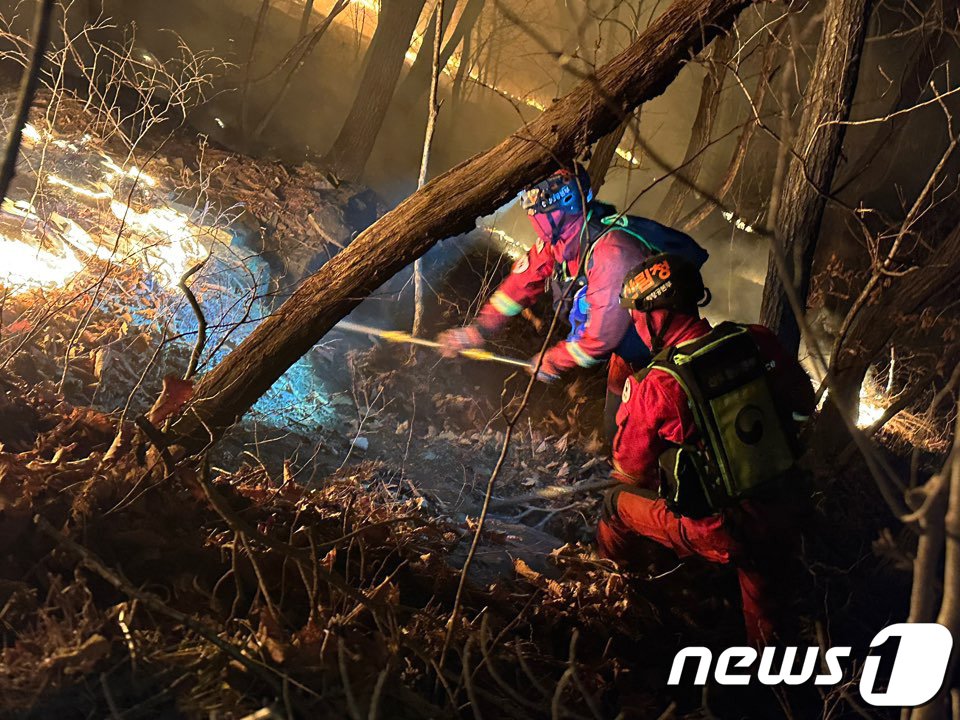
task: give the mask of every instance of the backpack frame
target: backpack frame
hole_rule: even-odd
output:
[[[672,448],[661,457],[661,495],[675,512],[690,517],[703,517],[747,499],[775,491],[796,466],[797,453],[782,411],[772,392],[766,366],[746,326],[724,321],[704,337],[668,349],[656,356],[641,376],[654,369],[663,371],[675,379],[685,394],[701,439],[699,446],[684,445]]]

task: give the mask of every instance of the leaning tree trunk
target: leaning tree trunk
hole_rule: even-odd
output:
[[[21,79],[14,114],[9,125],[4,155],[0,164],[0,198],[4,198],[15,175],[23,131],[38,87],[44,55],[48,44],[55,4],[52,0],[44,0],[36,5],[32,35],[33,45],[29,54],[29,60]]]
[[[301,21],[298,33],[298,40],[306,36],[309,28],[309,24],[313,13],[314,4],[314,0],[306,0],[301,17]]]
[[[719,110],[721,94],[728,63],[734,50],[735,39],[729,35],[717,39],[709,53],[707,73],[703,81],[699,103],[681,168],[677,171],[684,181],[674,179],[660,207],[659,220],[667,224],[675,224],[680,217],[689,196],[698,180],[703,164],[705,154]]]
[[[440,58],[441,67],[445,67],[456,49],[469,38],[483,10],[485,0],[468,0],[453,31],[443,47]]]
[[[828,0],[815,64],[805,92],[805,107],[781,195],[774,226],[776,238],[786,258],[788,278],[781,279],[772,251],[769,259],[761,310],[761,322],[774,330],[789,352],[797,354],[800,342],[799,324],[791,309],[783,282],[791,282],[796,290],[801,307],[805,307],[809,289],[811,269],[825,204],[839,159],[851,102],[854,93],[871,0]]]
[[[338,135],[325,158],[332,171],[342,178],[354,180],[360,176],[372,152],[395,90],[417,21],[423,8],[424,0],[388,0],[382,3],[376,30],[364,59],[364,69],[353,104]]]
[[[425,252],[438,240],[467,230],[479,216],[504,203],[523,185],[536,181],[621,123],[637,105],[663,92],[689,57],[730,25],[750,0],[676,0],[634,43],[521,130],[488,151],[481,153],[434,179],[362,233],[353,242],[311,277],[198,384],[192,404],[173,426],[171,442],[194,454],[213,442],[257,401],[271,385],[368,294]]]
[[[728,166],[713,196],[722,202],[731,191],[744,163],[758,124],[754,121],[748,121],[744,126]],[[778,28],[774,29],[766,42],[755,92],[752,98],[752,105],[757,108],[762,108],[770,83],[770,79],[778,49],[782,46],[782,37],[787,24],[785,20],[780,20]],[[676,224],[686,232],[691,233],[718,207],[711,200],[706,200]]]

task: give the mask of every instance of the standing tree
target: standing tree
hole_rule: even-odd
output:
[[[314,0],[306,0],[301,17],[301,21],[297,39],[303,38],[307,33],[309,27],[309,23],[313,12]]]
[[[342,178],[354,180],[360,177],[371,154],[393,96],[416,25],[426,0],[385,0],[381,5],[377,26],[364,60],[364,68],[355,99],[339,133],[325,159],[332,171]]]
[[[440,2],[434,8],[423,36],[423,40],[409,69],[400,81],[396,92],[397,100],[404,100],[410,108],[416,105],[430,86],[436,41],[434,30],[436,23]],[[443,3],[443,17],[442,24],[444,28],[448,28],[456,7],[458,3],[450,0]],[[453,37],[443,44],[439,55],[441,62],[441,68],[445,66],[454,49],[451,45]]]
[[[702,85],[700,100],[681,168],[678,171],[684,180],[675,179],[660,206],[659,220],[668,224],[675,224],[680,217],[686,202],[696,183],[703,165],[705,151],[709,143],[720,106],[720,99],[727,68],[735,46],[735,37],[725,36],[720,38],[714,43],[706,60],[707,72]]]
[[[848,197],[859,199],[873,188],[865,186],[868,181],[872,186],[877,184],[877,173],[868,173],[878,158],[886,157],[884,172],[888,172],[897,153],[883,151],[894,146],[906,128],[912,114],[907,111],[922,101],[924,95],[930,91],[931,84],[938,72],[949,71],[949,59],[956,35],[960,27],[960,0],[944,0],[929,4],[918,27],[923,30],[900,79],[895,86],[895,99],[889,110],[890,121],[879,124],[873,137],[857,158],[850,162],[845,177],[837,179],[834,193],[840,193],[849,186]]]
[[[593,148],[588,168],[588,173],[594,193],[598,193],[612,164],[618,148],[630,123],[629,117],[612,131],[598,140]],[[639,125],[639,114],[635,120]]]
[[[417,187],[419,191],[426,183],[433,139],[436,127],[436,122],[440,107],[438,96],[439,80],[441,69],[440,48],[443,35],[444,21],[444,0],[438,0],[438,4],[433,16],[434,26],[432,49],[432,66],[428,108],[428,113]],[[414,262],[414,314],[412,332],[415,337],[421,333],[424,313],[425,293],[425,281],[423,275],[422,260],[418,257]]]
[[[806,304],[810,283],[811,268],[824,209],[839,159],[854,89],[872,0],[827,0],[821,36],[813,71],[805,91],[805,106],[780,197],[774,225],[776,239],[786,259],[786,273],[796,292],[802,309]],[[800,342],[800,329],[771,251],[766,277],[761,312],[761,322],[775,331],[788,350],[797,353]]]
[[[198,384],[193,401],[171,429],[172,442],[189,454],[201,451],[241,417],[273,383],[369,293],[429,249],[438,240],[468,229],[476,217],[504,203],[519,187],[543,176],[561,162],[566,162],[622,122],[640,104],[662,93],[689,58],[731,25],[750,0],[677,0],[630,46],[530,123],[486,152],[477,155],[432,180],[367,229],[310,278]]]

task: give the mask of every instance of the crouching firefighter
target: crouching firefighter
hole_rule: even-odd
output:
[[[626,565],[644,554],[643,544],[652,540],[685,557],[697,555],[713,562],[734,565],[738,573],[747,635],[752,644],[765,644],[775,633],[791,590],[790,569],[796,556],[799,535],[795,519],[805,497],[805,484],[797,465],[799,428],[813,410],[815,401],[811,382],[796,360],[785,352],[772,332],[761,326],[724,322],[713,328],[698,312],[710,297],[698,269],[680,257],[663,253],[647,259],[627,275],[619,301],[630,313],[639,336],[656,354],[646,369],[625,381],[613,447],[614,477],[621,482],[607,493],[597,534],[600,555]]]
[[[620,288],[628,271],[652,254],[672,249],[702,266],[708,254],[686,234],[647,219],[618,214],[613,207],[594,200],[586,170],[577,163],[574,172],[563,169],[521,193],[520,199],[537,236],[536,244],[514,264],[511,272],[489,299],[471,325],[442,332],[438,338],[448,356],[469,348],[478,347],[497,333],[515,316],[534,304],[552,284],[556,298],[572,298],[569,314],[571,329],[566,339],[546,350],[539,365],[538,380],[551,382],[573,367],[592,367],[609,359],[606,416],[607,436],[611,438],[625,378],[648,363],[651,354],[634,329],[628,312],[619,305]],[[538,366],[539,355],[530,361],[531,371]]]

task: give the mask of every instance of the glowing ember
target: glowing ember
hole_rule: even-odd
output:
[[[56,175],[49,175],[46,179],[48,184],[65,188],[76,194],[93,199],[109,199],[113,197],[112,191],[108,188],[101,190],[92,190],[76,185],[69,181]]]
[[[107,179],[112,180],[117,177],[125,177],[142,183],[152,188],[156,186],[156,180],[147,174],[143,172],[136,166],[131,166],[125,169],[116,164],[109,156],[102,155],[102,164],[108,169]]]
[[[527,252],[528,248],[520,242],[504,231],[494,226],[489,226],[481,224],[477,228],[498,239],[501,243],[501,250],[512,259],[516,260]]]
[[[33,247],[22,241],[12,240],[0,234],[0,256],[4,260],[0,265],[0,286],[20,292],[38,288],[60,286],[65,284],[84,267],[75,254],[68,248],[61,248],[62,255]]]
[[[874,424],[882,418],[891,401],[889,397],[879,390],[874,378],[872,367],[861,385],[859,392],[859,401],[857,409],[856,426],[860,428],[866,428]],[[813,380],[815,388],[820,385],[824,380],[809,357],[801,359],[801,364]],[[822,396],[819,407],[821,409],[826,401],[830,390],[826,390]]]
[[[27,123],[22,130],[22,140],[28,144],[34,144],[39,143],[42,139],[42,137],[37,129],[31,124]]]
[[[143,265],[168,287],[175,287],[183,275],[193,264],[206,258],[209,252],[199,241],[198,230],[185,215],[169,207],[153,208],[141,213],[116,200],[111,203],[111,211],[118,219],[123,220],[129,229],[144,236],[143,242],[136,251]]]
[[[869,427],[882,418],[887,408],[880,404],[881,396],[878,394],[871,393],[867,386],[867,382],[864,382],[859,391],[859,398],[858,415],[856,423],[858,427],[863,428]]]
[[[42,144],[63,153],[46,158],[51,170],[40,179],[49,188],[64,191],[86,206],[100,213],[99,222],[92,223],[97,230],[87,231],[75,221],[57,212],[51,212],[43,219],[29,202],[4,199],[3,215],[17,223],[19,231],[1,236],[5,270],[0,270],[0,284],[19,293],[34,288],[62,285],[83,269],[83,258],[137,265],[150,273],[165,287],[174,289],[187,269],[208,258],[212,241],[229,241],[230,234],[192,222],[188,215],[168,206],[159,198],[160,206],[134,209],[126,205],[131,181],[139,188],[138,202],[145,202],[158,181],[134,165],[122,166],[95,146],[88,134],[73,141],[57,137],[52,133],[27,123],[23,131],[26,149]],[[110,201],[110,212],[104,216],[100,201]],[[115,236],[120,222],[124,229],[120,237]]]

